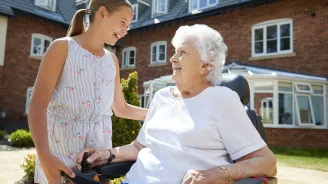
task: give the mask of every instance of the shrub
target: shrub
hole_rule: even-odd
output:
[[[139,121],[126,119],[119,118],[113,115],[112,117],[113,129],[113,137],[112,135],[113,146],[115,147],[124,145],[129,144],[134,140],[135,140],[138,134],[141,127],[141,125]],[[128,79],[121,79],[121,82],[125,99],[127,103],[132,105],[139,106],[140,102],[139,103],[138,90],[138,77],[137,72],[132,72],[134,73],[130,73]]]
[[[36,154],[28,154],[26,158],[25,156],[25,164],[24,162],[21,166],[21,168],[24,170],[25,174],[24,178],[28,179],[27,180],[27,182],[33,182],[34,180],[35,164]]]
[[[10,135],[9,140],[10,141],[12,146],[17,147],[34,147],[34,143],[32,138],[31,133],[25,130],[17,130]]]
[[[4,131],[0,131],[0,140],[3,140],[5,136],[6,135],[8,134]]]

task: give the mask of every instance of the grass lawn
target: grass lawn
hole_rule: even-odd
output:
[[[270,148],[273,152],[277,158],[278,164],[283,165],[302,168],[311,169],[328,172],[328,149],[309,149],[289,148]]]

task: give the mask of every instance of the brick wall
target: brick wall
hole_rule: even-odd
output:
[[[30,52],[32,34],[37,33],[49,36],[54,39],[65,36],[67,28],[63,25],[32,15],[19,12],[15,12],[15,16],[10,18],[8,22],[7,39],[5,53],[5,61],[4,66],[0,70],[0,93],[1,91],[0,100],[0,108],[6,108],[8,117],[8,119],[26,119],[24,117],[27,87],[33,87],[38,70],[41,61],[29,58]]]
[[[129,34],[121,40],[118,49],[117,56],[121,62],[122,56],[122,49],[129,46],[134,46],[137,48],[136,55],[136,71],[138,71],[140,79],[139,84],[139,92],[143,93],[143,82],[151,79],[172,73],[171,66],[148,67],[150,60],[150,44],[157,41],[168,41],[168,48],[167,59],[173,55],[174,49],[170,43],[170,41],[179,26],[187,24],[191,25],[196,23],[207,24],[220,32],[224,38],[229,49],[228,54],[228,61],[235,60],[239,60],[240,62],[280,70],[327,77],[328,75],[328,41],[324,41],[328,39],[328,2],[320,0],[306,1],[308,0],[281,0],[281,1],[264,5],[256,6],[251,8],[235,9],[231,12],[227,12],[223,14],[186,21],[175,21],[136,30],[131,30]],[[270,59],[254,61],[249,61],[251,54],[251,29],[252,25],[262,22],[284,18],[293,18],[294,44],[294,51],[297,56],[275,59]],[[120,73],[124,77],[133,70],[125,70]],[[310,16],[315,11],[316,16]]]
[[[267,145],[272,146],[291,146],[295,147],[314,148],[327,148],[328,146],[328,130],[313,129],[289,128],[266,128]]]

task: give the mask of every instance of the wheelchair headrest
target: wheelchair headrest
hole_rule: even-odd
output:
[[[249,103],[250,99],[250,91],[249,86],[247,81],[243,76],[239,75],[237,75],[237,76],[229,78],[225,77],[223,77],[223,79],[220,85],[220,86],[224,86],[229,88],[234,91],[238,94],[243,105],[247,105]]]

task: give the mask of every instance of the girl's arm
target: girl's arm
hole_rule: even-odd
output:
[[[40,65],[39,70],[33,90],[30,104],[28,114],[28,123],[31,133],[37,152],[40,161],[43,168],[46,173],[47,178],[49,182],[60,182],[60,172],[63,171],[72,177],[73,171],[63,164],[59,159],[54,157],[51,153],[49,148],[48,139],[47,123],[46,112],[47,107],[52,95],[57,82],[60,76],[67,56],[68,44],[66,40],[62,39],[58,39],[53,42],[48,49],[43,57]]]
[[[116,116],[123,118],[129,119],[140,120],[144,120],[146,117],[148,110],[144,108],[142,108],[128,104],[125,100],[122,90],[120,79],[120,74],[119,65],[117,57],[113,54],[112,55],[116,66],[116,70],[114,99],[113,103],[112,108]]]

